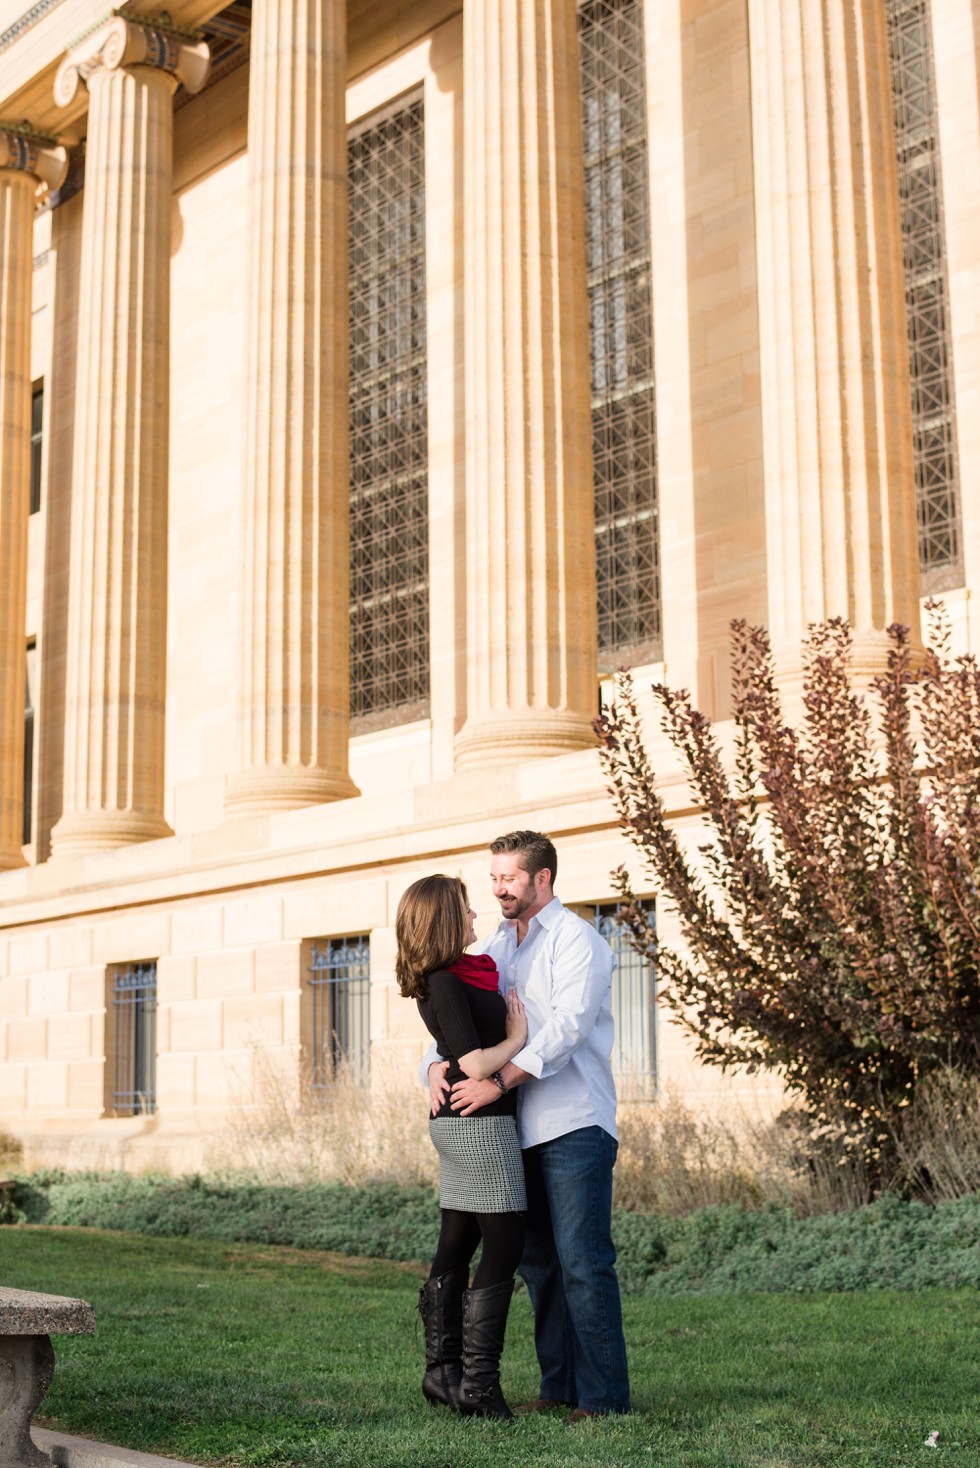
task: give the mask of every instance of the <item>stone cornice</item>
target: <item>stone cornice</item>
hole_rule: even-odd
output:
[[[540,762],[499,771],[491,798],[485,780],[459,776],[421,792],[369,797],[265,815],[238,815],[214,830],[0,872],[0,942],[6,931],[88,914],[214,894],[246,892],[258,885],[285,885],[334,876],[355,876],[427,857],[451,851],[481,852],[507,819],[532,829],[545,828],[559,841],[565,833],[600,833],[616,828],[595,753],[590,751],[555,760],[556,788],[534,794],[531,787],[540,784]]]
[[[206,43],[192,39],[187,31],[175,29],[167,20],[137,20],[125,12],[115,12],[81,37],[72,45],[56,74],[54,84],[55,102],[65,108],[72,103],[79,86],[100,68],[109,70],[138,66],[164,71],[182,84],[188,92],[197,93],[206,82],[210,65],[209,51]]]
[[[66,43],[65,50],[71,52],[116,17],[120,17],[139,26],[158,30],[194,45],[204,38],[200,30],[176,24],[168,12],[152,13],[141,13],[132,6],[125,4],[114,8],[107,9],[70,40]]]
[[[47,137],[36,135],[22,125],[0,122],[0,168],[32,175],[49,190],[58,189],[65,178],[68,170],[68,150]]]
[[[39,0],[32,6],[10,26],[0,34],[0,53],[16,42],[21,36],[40,20],[62,0]]]

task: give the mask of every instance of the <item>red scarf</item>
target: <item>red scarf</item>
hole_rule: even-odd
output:
[[[468,955],[464,953],[456,962],[448,966],[448,971],[460,978],[463,982],[480,989],[493,992],[498,990],[499,976],[496,964],[489,955]]]

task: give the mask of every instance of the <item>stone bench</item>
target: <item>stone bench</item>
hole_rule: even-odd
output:
[[[0,1468],[51,1468],[51,1458],[35,1445],[30,1436],[31,1419],[52,1381],[55,1360],[50,1334],[90,1334],[96,1329],[92,1306],[81,1300],[0,1287]]]

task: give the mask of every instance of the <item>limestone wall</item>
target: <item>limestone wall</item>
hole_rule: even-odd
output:
[[[372,1073],[413,1069],[423,1048],[423,1027],[392,986],[394,908],[403,888],[428,870],[459,872],[469,882],[481,932],[497,919],[486,881],[486,845],[499,832],[525,825],[551,832],[562,860],[558,892],[569,903],[609,900],[611,869],[632,856],[615,824],[587,729],[598,698],[593,636],[580,617],[592,565],[580,555],[587,395],[581,376],[580,224],[570,211],[549,233],[548,210],[562,197],[578,84],[547,49],[552,18],[567,40],[568,3],[353,0],[347,8],[347,124],[421,88],[425,119],[427,369],[431,609],[430,716],[354,737],[334,755],[332,799],[290,810],[228,802],[229,785],[242,776],[242,647],[277,636],[275,616],[256,616],[244,569],[251,325],[261,305],[248,288],[257,188],[248,149],[250,71],[246,64],[178,106],[173,119],[172,207],[165,223],[170,305],[165,324],[169,402],[165,634],[138,656],[166,669],[163,750],[133,756],[163,766],[157,839],[102,849],[58,848],[57,826],[72,799],[82,825],[93,816],[77,765],[66,784],[67,731],[82,728],[68,552],[86,492],[76,444],[99,441],[98,406],[82,400],[75,373],[94,318],[81,281],[86,189],[36,215],[29,374],[46,387],[42,506],[26,528],[26,636],[36,640],[40,672],[32,840],[0,876],[0,1126],[25,1138],[36,1161],[198,1166],[229,1118],[254,1098],[258,1052],[299,1088],[309,945],[317,939],[370,932]],[[857,27],[863,50],[856,72],[832,46],[803,96],[799,52],[774,0],[644,3],[659,502],[663,591],[663,662],[636,671],[685,686],[715,719],[728,715],[728,622],[742,616],[798,643],[798,606],[866,613],[868,666],[881,654],[880,622],[890,607],[915,611],[916,587],[906,549],[914,511],[897,411],[903,353],[888,322],[897,317],[894,191],[883,173],[840,163],[867,160],[865,123],[886,131],[877,7],[871,0],[833,0],[833,24]],[[980,149],[976,24],[970,0],[933,5],[966,579],[949,593],[958,647],[975,647],[980,528],[978,473]],[[102,15],[92,0],[62,0],[2,51],[0,122],[22,117],[76,149],[89,128],[86,88],[59,105],[53,83],[67,46]],[[154,960],[160,985],[156,1115],[106,1116],[107,990],[115,964]],[[659,1081],[704,1098],[723,1092],[663,1016],[658,1033]],[[490,63],[499,36],[535,73],[541,103],[529,109]],[[321,249],[317,223],[304,203],[269,224],[282,246]],[[665,762],[667,807],[695,845],[688,795]],[[151,422],[144,406],[115,402],[105,413],[114,433]],[[87,722],[83,776],[99,785],[103,748]],[[191,27],[219,9],[213,0],[184,0],[173,19]],[[130,651],[123,608],[113,603],[118,668]],[[799,24],[820,39],[822,7],[802,0]],[[0,751],[8,750],[20,708],[3,710]],[[868,305],[867,333],[838,301]],[[267,118],[278,117],[275,82],[265,75]],[[98,709],[127,725],[114,693]],[[23,8],[0,5],[0,32]],[[515,238],[516,198],[529,224]],[[314,719],[302,699],[289,717]]]

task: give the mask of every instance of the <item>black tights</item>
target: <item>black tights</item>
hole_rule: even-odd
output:
[[[467,1270],[481,1238],[483,1243],[481,1259],[472,1282],[473,1290],[485,1289],[513,1278],[523,1251],[525,1226],[524,1214],[515,1212],[477,1214],[449,1209],[441,1209],[441,1229],[436,1253],[429,1278],[436,1278],[456,1270]]]

